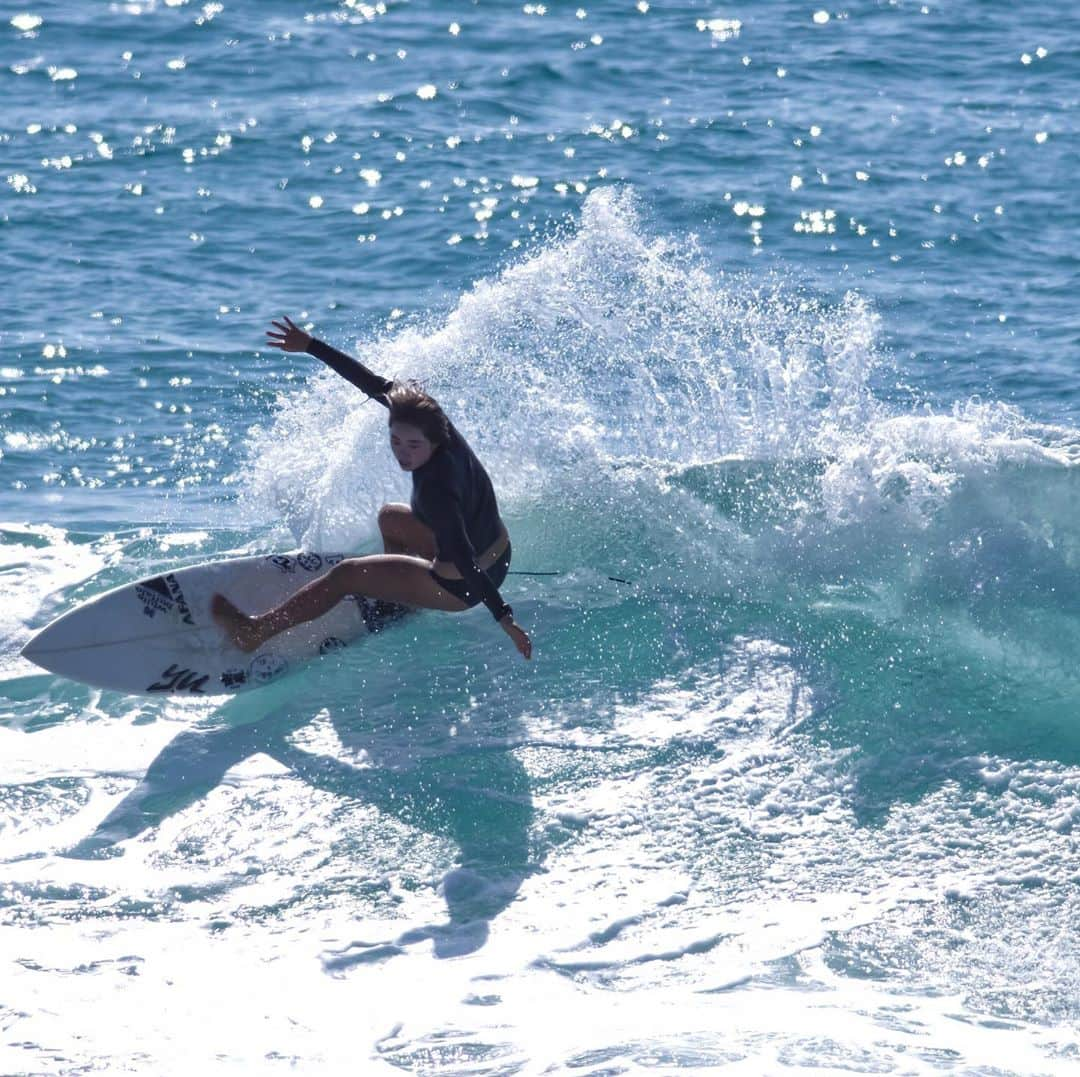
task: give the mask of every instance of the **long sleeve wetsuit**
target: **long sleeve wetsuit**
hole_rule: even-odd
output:
[[[490,549],[504,532],[492,483],[487,473],[465,440],[452,424],[448,423],[450,436],[447,442],[437,448],[427,463],[412,472],[413,484],[411,507],[415,516],[435,534],[437,560],[447,560],[453,563],[467,585],[465,601],[482,601],[497,621],[511,611],[490,578],[476,564],[476,551]],[[395,383],[375,374],[358,361],[313,337],[307,351],[383,406],[390,407],[386,396]]]

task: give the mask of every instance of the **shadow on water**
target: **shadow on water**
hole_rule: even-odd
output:
[[[413,929],[394,941],[329,957],[324,964],[331,971],[393,955],[409,944],[431,938],[437,957],[450,957],[477,950],[487,939],[490,921],[508,907],[531,870],[529,837],[534,813],[527,775],[510,748],[487,745],[474,749],[447,741],[443,723],[411,717],[408,740],[397,744],[404,767],[394,765],[394,737],[380,736],[379,760],[389,765],[361,766],[293,744],[293,736],[321,714],[328,714],[339,740],[353,752],[376,734],[356,703],[312,709],[312,680],[326,684],[327,672],[318,670],[269,689],[228,700],[215,715],[215,728],[186,730],[177,736],[154,759],[141,782],[108,814],[95,831],[66,854],[77,858],[116,856],[118,843],[133,838],[204,798],[222,782],[228,771],[256,754],[267,755],[314,789],[368,804],[420,832],[451,840],[459,850],[456,864],[439,885],[447,906],[448,922]],[[426,754],[416,754],[412,739],[426,739],[434,748]],[[358,863],[353,868],[361,874],[365,865]]]
[[[268,755],[311,788],[368,804],[416,831],[453,841],[460,855],[440,885],[449,916],[445,924],[417,927],[392,940],[351,946],[324,959],[328,972],[387,958],[419,940],[431,940],[439,957],[468,952],[485,944],[490,922],[511,904],[539,854],[529,849],[534,820],[531,781],[512,747],[552,715],[566,751],[544,780],[582,786],[623,772],[652,774],[661,783],[684,760],[723,757],[732,731],[721,708],[705,726],[679,733],[679,713],[646,715],[647,741],[637,746],[611,728],[617,711],[639,708],[656,685],[695,686],[694,670],[719,670],[730,687],[726,656],[746,640],[774,641],[786,647],[797,682],[814,700],[811,714],[799,723],[798,736],[823,743],[847,774],[851,808],[862,825],[879,825],[897,804],[917,802],[950,781],[973,793],[989,788],[982,772],[991,758],[1080,764],[1080,732],[1074,723],[1080,690],[1072,660],[1080,643],[1080,591],[1069,556],[1047,551],[1008,523],[978,527],[977,556],[961,556],[962,530],[948,521],[924,532],[912,558],[901,544],[861,540],[854,556],[844,556],[843,535],[833,535],[835,549],[767,546],[757,572],[722,595],[680,586],[634,588],[585,608],[546,604],[542,620],[546,653],[570,659],[536,663],[526,674],[461,674],[469,665],[484,671],[487,644],[431,631],[386,647],[385,670],[364,662],[363,708],[355,704],[356,679],[326,667],[229,702],[215,715],[216,728],[182,732],[159,754],[140,784],[72,854],[100,856],[209,794],[232,768],[257,753]],[[489,738],[483,745],[449,734],[449,719],[474,693],[484,698],[473,716]],[[310,750],[296,734],[325,714],[344,751]],[[429,675],[409,694],[394,666],[420,650]],[[608,756],[601,768],[575,741],[579,731]],[[785,737],[795,718],[793,701],[775,733]],[[375,765],[353,764],[366,753]],[[484,695],[498,681],[502,693]]]

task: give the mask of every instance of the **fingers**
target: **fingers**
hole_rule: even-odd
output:
[[[304,333],[288,316],[282,316],[282,321],[272,320],[272,325],[284,335],[292,333]]]
[[[282,320],[272,320],[271,324],[274,328],[266,331],[266,342],[268,347],[272,347],[283,351],[293,351],[302,350],[303,345],[296,340],[294,335],[299,334],[306,336],[288,316],[282,316]]]
[[[520,638],[515,641],[519,651],[526,660],[531,659],[532,651],[532,643],[530,638],[524,631],[519,629]]]
[[[530,637],[514,622],[510,619],[509,623],[500,622],[500,624],[511,638],[516,648],[525,659],[530,659],[532,654],[532,643]]]

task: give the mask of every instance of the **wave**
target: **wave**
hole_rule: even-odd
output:
[[[521,569],[562,570],[559,580],[531,588],[548,609],[617,605],[631,599],[609,576],[633,581],[633,601],[663,605],[671,621],[702,604],[734,623],[752,618],[789,642],[823,639],[858,618],[884,636],[870,650],[919,644],[935,654],[995,663],[1024,679],[1050,676],[1071,700],[1080,693],[1071,664],[1079,638],[1080,431],[1032,423],[1013,406],[983,401],[890,403],[886,396],[899,371],[879,342],[879,316],[853,291],[832,304],[808,295],[779,274],[755,279],[714,269],[695,238],[651,235],[631,190],[610,188],[591,193],[580,215],[492,278],[479,281],[444,315],[354,347],[363,362],[382,373],[422,378],[488,464],[513,531]],[[282,405],[271,426],[255,433],[247,503],[284,521],[299,543],[359,549],[372,540],[377,505],[403,495],[403,482],[385,445],[385,413],[327,372]]]
[[[924,402],[900,412],[884,404],[875,389],[896,370],[878,343],[879,317],[854,291],[830,306],[774,276],[762,281],[711,270],[694,237],[650,236],[631,190],[611,187],[590,194],[577,225],[568,224],[494,278],[478,281],[447,316],[355,345],[361,360],[383,373],[421,378],[442,402],[488,464],[510,517],[557,510],[560,502],[602,501],[631,474],[653,473],[658,498],[670,479],[710,465],[731,472],[733,460],[773,472],[781,486],[753,490],[763,500],[789,491],[792,468],[812,478],[800,488],[807,520],[827,519],[836,528],[865,524],[925,526],[971,482],[1022,467],[1070,471],[1080,460],[1080,432],[1033,424],[1008,405],[967,400],[942,413]],[[297,541],[337,546],[356,544],[368,536],[379,501],[401,493],[402,481],[385,446],[384,413],[327,371],[299,396],[285,399],[272,425],[254,433],[248,499],[275,518],[285,518]]]

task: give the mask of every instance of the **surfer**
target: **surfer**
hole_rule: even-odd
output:
[[[275,608],[258,615],[243,614],[222,594],[214,594],[210,612],[240,650],[251,652],[282,631],[321,616],[349,594],[416,607],[460,613],[482,602],[525,659],[531,658],[532,643],[497,590],[507,575],[511,558],[510,537],[499,514],[492,484],[483,466],[435,400],[414,383],[397,383],[374,374],[358,361],[308,334],[286,317],[267,331],[267,344],[285,352],[309,352],[389,410],[389,445],[402,470],[412,473],[412,503],[384,505],[377,516],[385,554],[345,559]]]

